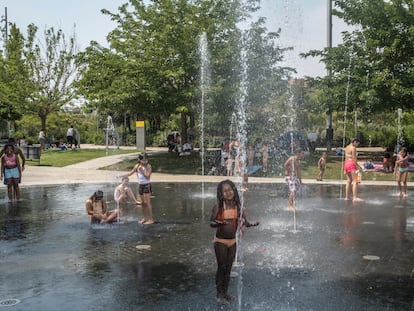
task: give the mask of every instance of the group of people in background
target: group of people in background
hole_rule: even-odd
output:
[[[78,130],[72,125],[70,125],[70,126],[66,131],[66,140],[64,141],[56,140],[50,141],[49,142],[44,129],[42,128],[39,132],[37,140],[40,145],[41,150],[43,150],[50,147],[57,148],[57,149],[64,150],[76,148],[80,148],[80,135]]]
[[[359,202],[364,201],[358,195],[358,185],[360,181],[360,174],[357,161],[358,155],[357,148],[361,142],[356,138],[353,138],[349,144],[341,150],[344,157],[344,174],[346,175],[345,200],[351,200],[354,202]],[[397,153],[395,163],[389,154],[385,154],[383,162],[385,172],[395,172],[398,190],[397,196],[407,197],[407,182],[409,167],[409,155],[406,147],[401,147]],[[297,149],[294,155],[290,156],[284,164],[285,170],[285,180],[289,188],[288,209],[295,210],[295,198],[302,185],[301,166],[300,162],[304,155],[302,149]],[[318,161],[318,173],[317,180],[322,182],[327,165],[327,153],[323,151]]]
[[[134,166],[132,170],[125,174],[119,176],[121,179],[120,184],[114,189],[114,199],[116,203],[116,209],[109,211],[108,210],[106,202],[103,192],[99,190],[93,193],[86,201],[86,212],[91,218],[91,223],[97,223],[102,224],[117,221],[119,221],[122,207],[129,201],[142,206],[142,212],[143,216],[139,223],[146,225],[154,224],[152,209],[151,198],[152,193],[151,186],[151,182],[150,178],[152,173],[152,168],[145,153],[138,156],[138,163]],[[137,175],[139,186],[139,190],[140,201],[136,199],[136,197],[129,185],[129,176],[135,173]]]

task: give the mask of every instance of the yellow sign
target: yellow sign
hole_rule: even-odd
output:
[[[145,122],[143,121],[136,121],[136,127],[145,127]]]

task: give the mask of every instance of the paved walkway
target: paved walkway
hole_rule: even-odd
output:
[[[117,175],[124,173],[120,171],[103,170],[99,169],[120,162],[127,160],[137,158],[138,152],[137,153],[112,155],[82,162],[64,167],[55,167],[28,165],[23,173],[23,178],[22,187],[26,186],[41,185],[69,184],[90,183],[100,183],[113,182]],[[158,173],[153,173],[151,179],[154,182],[219,182],[226,176],[177,175]],[[284,178],[273,178],[249,177],[249,183],[284,183]],[[395,182],[365,181],[362,183],[367,185],[372,184],[395,185]],[[146,152],[162,152],[168,150],[165,148],[149,147]],[[321,183],[336,184],[344,183],[339,180],[327,180]],[[88,145],[82,145],[84,149],[99,148],[104,148],[104,146]],[[305,179],[302,181],[306,184],[316,183],[315,179]],[[121,149],[126,149],[135,150],[135,147],[121,147]],[[233,181],[237,181],[237,177],[233,177]],[[409,186],[414,186],[414,183],[409,183]]]

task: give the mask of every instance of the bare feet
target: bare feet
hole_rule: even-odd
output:
[[[228,304],[228,300],[226,298],[222,297],[217,297],[216,299],[218,304],[221,305],[223,305]]]
[[[143,224],[146,220],[147,219],[142,219],[138,222],[141,224]]]
[[[295,211],[295,208],[291,205],[289,205],[288,208],[289,211]]]
[[[357,198],[353,198],[353,202],[363,202],[364,200],[360,198],[356,197]]]
[[[347,197],[344,198],[345,201],[349,201],[351,199]]]
[[[406,197],[408,196],[407,193],[405,193],[401,196]]]
[[[149,225],[154,224],[154,221],[150,220],[148,220],[142,223],[145,225]]]

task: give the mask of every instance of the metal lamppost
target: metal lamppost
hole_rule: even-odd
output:
[[[327,113],[327,124],[326,135],[327,151],[330,152],[332,148],[333,138],[333,133],[334,133],[332,125],[332,104],[328,102]],[[332,0],[327,0],[327,46],[328,50],[332,48]],[[331,76],[332,73],[330,69],[328,69],[327,76]]]

